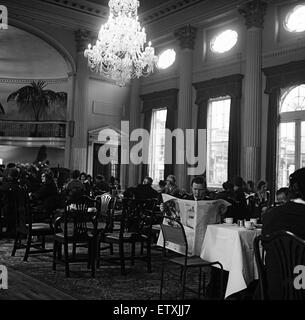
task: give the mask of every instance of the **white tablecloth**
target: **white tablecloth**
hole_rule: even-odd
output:
[[[228,281],[225,294],[225,298],[232,294],[247,288],[250,282],[258,278],[257,268],[256,266],[254,254],[253,243],[254,238],[261,233],[261,229],[250,230],[234,225],[217,224],[219,225],[208,225],[207,228],[200,256],[203,259],[211,262],[214,261],[219,261],[223,266],[224,270],[229,271]]]

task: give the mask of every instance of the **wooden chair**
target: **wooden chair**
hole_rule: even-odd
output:
[[[59,227],[63,223],[62,231],[64,232],[54,233],[53,260],[53,270],[56,270],[56,263],[64,264],[66,277],[70,277],[70,271],[69,267],[70,263],[83,262],[87,262],[87,267],[91,269],[91,273],[92,277],[95,277],[95,258],[96,246],[97,228],[96,215],[97,211],[88,212],[88,208],[92,208],[96,205],[96,201],[90,197],[82,195],[79,200],[72,203],[67,203],[65,207],[64,216],[56,218],[55,227]],[[83,247],[86,243],[87,254],[81,256],[76,254],[77,245]],[[72,254],[69,254],[69,245],[73,247]],[[64,249],[64,255],[62,260],[61,249],[63,245]]]
[[[151,272],[151,236],[152,216],[150,210],[145,209],[151,204],[144,200],[128,199],[123,199],[122,206],[122,215],[120,221],[120,228],[119,232],[105,233],[101,241],[101,242],[109,244],[118,245],[119,249],[119,257],[108,257],[103,259],[110,261],[114,261],[119,260],[121,268],[121,274],[126,275],[125,266],[125,261],[130,259],[133,266],[135,259],[143,260],[146,261],[148,272]],[[136,245],[138,243],[147,250],[145,255],[141,249],[140,255],[136,255]],[[131,252],[130,256],[125,256],[125,244],[129,244],[131,247]]]
[[[259,280],[260,298],[263,300],[305,300],[305,289],[296,289],[294,281],[297,275],[295,272],[295,267],[299,265],[304,267],[305,263],[305,241],[288,231],[281,230],[272,234],[263,236],[264,235],[257,236],[254,240],[254,250],[259,276]],[[277,274],[276,278],[273,277]]]
[[[33,213],[30,206],[30,200],[27,192],[21,188],[17,190],[11,191],[13,193],[15,201],[11,204],[12,206],[12,214],[14,214],[16,218],[16,232],[14,244],[11,256],[15,256],[16,250],[26,248],[23,260],[27,262],[29,254],[35,254],[51,252],[54,250],[50,249],[45,249],[45,237],[50,236],[54,234],[54,228],[53,224],[52,217],[53,216],[49,217],[49,223],[41,222],[33,222]],[[41,242],[33,242],[33,237],[41,238]],[[26,244],[23,244],[22,241],[26,237]],[[37,250],[31,250],[31,248],[35,248]]]
[[[111,196],[109,193],[104,193],[103,195],[99,195],[94,198],[97,202],[97,208],[98,212],[97,217],[97,241],[96,250],[97,248],[96,255],[96,264],[99,269],[100,265],[100,251],[109,249],[112,256],[113,254],[113,244],[111,243],[106,246],[101,247],[101,242],[102,244],[105,234],[106,233],[110,233],[114,231],[114,213],[116,202],[116,198]]]
[[[221,263],[217,261],[213,262],[209,262],[204,260],[197,256],[188,256],[188,245],[186,236],[184,228],[181,222],[174,218],[165,216],[167,220],[168,224],[161,223],[161,229],[163,237],[163,254],[161,274],[160,295],[160,301],[162,298],[162,294],[164,282],[164,277],[165,265],[172,264],[180,266],[180,282],[182,279],[182,289],[181,291],[182,299],[184,299],[186,289],[192,292],[197,293],[199,298],[204,290],[205,286],[205,277],[206,276],[202,277],[202,268],[207,267],[211,267],[217,265],[220,267],[221,271],[223,271],[223,267]],[[198,292],[186,286],[187,272],[191,268],[199,268],[199,273]],[[220,288],[221,286],[221,293],[223,290],[223,275],[222,273]],[[177,253],[174,249],[174,247],[179,247],[182,253]],[[168,252],[174,253],[174,256],[168,257]],[[174,245],[168,248],[168,244]]]

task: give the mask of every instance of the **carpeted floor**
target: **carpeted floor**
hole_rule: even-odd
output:
[[[28,262],[23,262],[23,258],[24,250],[18,250],[15,257],[11,257],[13,241],[2,239],[0,242],[0,264],[5,265],[8,269],[8,290],[0,290],[0,299],[10,300],[29,299],[33,300],[38,299],[52,300],[56,299],[107,300],[155,300],[159,299],[160,278],[161,268],[161,251],[153,250],[152,255],[152,273],[148,273],[144,262],[136,261],[134,266],[127,265],[127,275],[123,277],[120,273],[120,269],[119,265],[111,265],[107,263],[102,263],[101,267],[97,270],[96,276],[93,280],[90,275],[90,271],[86,268],[86,263],[80,263],[71,265],[71,273],[70,278],[66,278],[64,272],[64,268],[61,264],[57,266],[57,271],[52,271],[52,253],[47,254],[31,255]],[[179,279],[175,279],[172,275],[166,273],[166,278],[164,293],[164,299],[179,299],[180,290]],[[188,275],[188,285],[194,285],[197,289],[197,273],[190,271]],[[196,299],[196,294],[189,292],[186,296],[187,299]],[[171,265],[171,270],[176,271]],[[176,273],[180,274],[178,268]]]

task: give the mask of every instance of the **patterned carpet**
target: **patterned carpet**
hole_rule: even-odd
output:
[[[13,241],[2,239],[0,242],[0,264],[5,265],[8,269],[9,289],[4,293],[0,291],[0,299],[45,299],[49,300],[58,299],[103,300],[158,300],[159,296],[161,265],[161,251],[155,250],[152,251],[152,273],[148,273],[145,262],[136,261],[134,267],[127,263],[127,276],[121,276],[119,265],[112,265],[102,262],[101,268],[97,269],[96,277],[92,279],[85,263],[80,263],[71,265],[70,278],[66,278],[64,274],[64,266],[60,265],[57,266],[57,271],[52,271],[52,253],[47,254],[31,255],[28,262],[23,262],[23,258],[24,250],[18,250],[15,257],[11,257]],[[174,278],[172,274],[166,273],[166,278],[164,293],[164,299],[179,299],[180,290],[179,279]],[[197,275],[190,271],[188,275],[188,285],[193,284],[197,286]],[[29,288],[35,287],[35,293],[18,292],[24,290],[21,282],[28,283]],[[196,299],[196,294],[190,293],[186,295],[186,299]],[[171,271],[176,271],[171,265],[170,267]],[[104,250],[101,254],[108,254]],[[46,245],[51,248],[51,243]],[[17,290],[19,295],[15,295]]]

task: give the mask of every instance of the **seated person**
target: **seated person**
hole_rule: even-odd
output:
[[[86,193],[86,189],[83,183],[79,180],[80,172],[79,170],[74,170],[72,173],[72,178],[70,182],[68,182],[64,188],[64,193],[68,201],[76,201],[80,196],[85,194]]]
[[[33,208],[37,214],[35,214],[35,218],[37,221],[41,221],[41,219],[48,218],[50,217],[54,209],[61,207],[61,202],[60,202],[58,190],[54,181],[51,173],[45,172],[41,174],[41,179],[42,183],[39,189],[33,193],[30,194],[31,199],[33,202]]]
[[[176,184],[176,177],[173,175],[168,175],[166,179],[166,185],[164,191],[164,193],[171,195],[175,197],[180,197],[181,195],[181,190],[179,188]]]
[[[83,171],[80,175],[79,179],[83,184],[85,186],[85,190],[87,191],[85,191],[86,195],[89,195],[90,193],[90,185],[87,179],[87,174],[84,172]]]
[[[244,219],[248,219],[249,217],[249,213],[246,200],[245,195],[243,188],[243,180],[241,177],[237,176],[234,180],[234,188],[233,186],[234,192],[234,198],[236,202],[234,209],[234,214],[233,218],[242,220]]]
[[[270,193],[267,189],[267,183],[264,181],[260,181],[258,184],[257,191],[255,195],[255,205],[256,217],[260,218],[266,211],[271,205],[271,200]]]
[[[262,229],[262,235],[268,235],[281,230],[290,231],[300,238],[305,239],[305,168],[300,168],[290,175],[289,193],[290,201],[289,201],[282,205],[271,208],[264,215],[262,221],[263,224]],[[282,291],[282,288],[280,278],[280,272],[278,264],[275,259],[272,252],[268,252],[268,248],[266,248],[266,254],[265,263],[269,265],[267,277],[268,287],[268,292],[270,296],[270,299],[280,299]]]
[[[143,181],[143,183],[139,185],[133,190],[134,196],[137,199],[157,199],[159,198],[159,194],[156,190],[152,188],[152,184],[153,180],[151,177],[146,176]]]
[[[277,206],[285,204],[289,199],[288,200],[289,188],[287,187],[283,187],[278,190],[277,189],[276,196],[276,200],[275,205]]]
[[[165,193],[166,183],[164,180],[160,180],[158,186],[159,184],[159,192],[161,193]]]
[[[109,185],[108,185],[104,176],[99,174],[99,175],[96,176],[95,183],[93,186],[93,190],[94,196],[102,194],[110,191]]]
[[[193,177],[191,184],[192,194],[187,194],[183,196],[183,199],[190,200],[211,200],[210,193],[208,189],[207,190],[206,179],[202,176],[198,176],[194,178]]]

